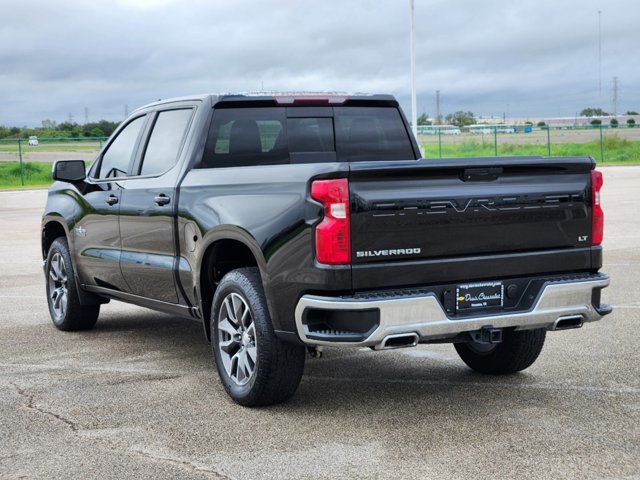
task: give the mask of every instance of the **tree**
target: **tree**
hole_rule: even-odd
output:
[[[546,123],[544,121],[540,121],[537,123],[537,127],[546,127]]]
[[[631,118],[626,121],[628,127],[631,128],[635,127],[636,123],[635,119]]]
[[[638,112],[634,111],[628,111],[627,110],[626,115],[639,115]]]
[[[417,119],[417,125],[432,125],[432,121],[431,121],[426,113],[422,113]]]
[[[615,119],[611,119],[610,124],[611,128],[617,128],[619,124],[618,120],[614,118]]]
[[[465,112],[462,111],[458,111],[452,114],[448,114],[445,118],[446,122],[457,126],[462,127],[467,125],[471,125],[476,123],[475,117],[473,113],[469,111]]]
[[[590,123],[591,125],[598,126],[602,124],[602,121],[599,119],[592,119]]]
[[[533,124],[533,122],[529,121],[525,121],[525,125],[532,126]]]
[[[580,112],[580,116],[590,117],[599,116],[607,116],[610,114],[606,112],[601,108],[594,108],[590,107],[584,109]]]
[[[92,137],[103,137],[105,136],[103,131],[100,128],[96,127],[92,129],[91,128],[90,135]]]

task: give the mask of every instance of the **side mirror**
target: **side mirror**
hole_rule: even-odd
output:
[[[53,164],[52,176],[53,180],[57,180],[72,183],[81,181],[86,178],[86,171],[84,161],[80,160],[63,160],[57,161]]]

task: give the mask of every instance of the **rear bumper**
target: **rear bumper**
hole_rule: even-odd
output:
[[[295,319],[297,332],[302,342],[308,345],[329,346],[364,346],[378,348],[385,345],[387,339],[405,335],[413,335],[417,343],[451,339],[462,333],[477,331],[484,327],[503,328],[514,327],[519,330],[542,328],[556,330],[559,322],[566,321],[574,327],[581,326],[583,322],[595,322],[612,311],[609,305],[600,305],[600,290],[609,285],[609,277],[603,274],[594,274],[577,279],[550,281],[545,283],[529,311],[504,314],[494,314],[453,318],[447,315],[436,295],[427,293],[360,296],[348,297],[330,297],[306,295],[299,300],[295,312]],[[338,320],[340,328],[315,331],[309,318],[320,318],[324,315],[330,315]]]

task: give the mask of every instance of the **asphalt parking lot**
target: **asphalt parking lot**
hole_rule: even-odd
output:
[[[285,405],[248,410],[232,403],[219,384],[200,325],[118,302],[104,306],[96,329],[81,333],[61,333],[51,325],[46,305],[39,242],[40,217],[46,196],[46,191],[0,192],[0,478],[227,478],[231,479],[440,478],[466,479],[481,478],[640,478],[640,335],[636,326],[640,319],[640,167],[604,167],[605,271],[612,276],[611,287],[604,291],[604,301],[615,306],[614,314],[578,330],[550,333],[539,360],[527,371],[510,377],[490,378],[469,371],[450,345],[429,345],[387,352],[327,350],[322,360],[308,359],[303,381],[295,397]]]

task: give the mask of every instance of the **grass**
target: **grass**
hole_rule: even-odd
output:
[[[617,135],[604,137],[604,163],[640,163],[640,142],[623,139]],[[493,142],[487,142],[481,143],[475,140],[470,140],[455,144],[442,144],[442,157],[490,157],[495,156],[495,147]],[[601,163],[601,154],[600,141],[596,141],[576,143],[556,143],[551,145],[551,156],[591,156]],[[498,143],[498,156],[548,156],[548,149],[547,144],[516,144]],[[422,144],[424,156],[428,158],[437,158],[439,154],[438,145],[433,143],[426,144]]]
[[[51,174],[52,165],[49,163],[40,163],[26,162],[23,169],[24,179],[24,186],[34,187],[35,186],[48,186],[52,183]],[[0,162],[0,189],[9,189],[21,187],[20,162]]]

